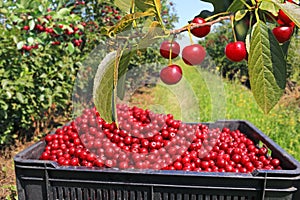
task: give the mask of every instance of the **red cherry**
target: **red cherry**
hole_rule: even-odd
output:
[[[170,85],[178,83],[181,80],[182,76],[182,70],[180,66],[173,64],[162,69],[160,73],[160,79],[166,84]]]
[[[290,26],[278,26],[280,27],[275,27],[272,31],[274,35],[275,36],[279,43],[283,43],[289,40],[291,37],[293,33],[293,28]]]
[[[204,48],[199,44],[194,44],[185,47],[182,52],[182,58],[185,63],[189,65],[198,65],[202,63],[206,55],[206,52]]]
[[[210,26],[203,26],[201,27],[192,29],[191,32],[194,36],[201,38],[201,37],[205,37],[210,31]],[[202,18],[198,17],[197,17],[195,18],[194,18],[192,22],[198,24],[202,24],[207,22]]]
[[[271,165],[275,168],[279,166],[280,164],[280,160],[275,158],[274,157],[271,161]]]
[[[180,51],[180,45],[175,41],[163,41],[161,44],[160,49],[160,53],[162,57],[169,59],[171,50],[172,50],[171,59],[175,58],[179,55]]]
[[[23,30],[27,31],[31,28],[29,26],[25,26],[24,25]]]
[[[234,62],[239,62],[246,58],[247,54],[246,46],[244,42],[240,41],[236,41],[238,42],[232,42],[227,44],[225,48],[225,54],[228,59]]]
[[[284,13],[285,12],[280,9],[278,13],[278,17],[283,23],[287,25],[291,23],[293,21]]]

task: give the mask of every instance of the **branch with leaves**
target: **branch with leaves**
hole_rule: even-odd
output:
[[[267,113],[275,106],[284,92],[286,80],[286,56],[288,52],[289,43],[289,39],[294,31],[300,27],[300,9],[299,5],[289,2],[283,2],[280,0],[262,0],[258,1],[252,0],[249,2],[237,0],[226,0],[221,3],[217,0],[206,0],[214,5],[214,12],[210,12],[210,16],[206,16],[208,12],[201,12],[199,16],[205,18],[206,23],[191,23],[179,29],[173,30],[166,30],[161,17],[161,7],[160,0],[115,0],[115,4],[121,9],[127,13],[115,26],[103,28],[102,33],[117,39],[133,39],[136,43],[135,47],[139,49],[146,48],[151,44],[162,38],[188,31],[198,28],[206,26],[211,26],[224,20],[231,20],[232,24],[232,28],[235,40],[245,43],[245,51],[247,55],[251,88],[256,101],[263,111]],[[112,113],[114,103],[110,95],[116,92],[103,93],[103,89],[96,90],[94,97],[98,111],[106,116],[105,120],[109,122],[113,121],[117,113]],[[121,53],[119,57],[110,55],[110,59],[118,59],[119,66],[113,65],[114,70],[124,70],[127,66],[121,65],[121,63],[128,64],[128,62],[121,62],[124,60],[128,61],[131,54],[123,54]],[[111,85],[111,90],[117,90],[116,83],[113,79],[107,80],[105,76],[114,76],[108,73],[105,73],[97,79],[99,87],[102,80],[110,81],[106,85]],[[282,34],[278,34],[281,38],[277,37],[274,28],[280,27],[287,26],[289,30],[293,30],[286,38],[282,38]],[[135,35],[123,33],[127,31],[129,33],[142,26],[141,33]],[[282,22],[280,12],[284,13],[290,22]],[[113,66],[103,63],[99,65],[108,71]],[[143,24],[139,26],[140,19],[144,19]],[[103,107],[103,97],[107,103]],[[125,47],[122,51],[128,51]],[[110,63],[106,59],[106,63]]]

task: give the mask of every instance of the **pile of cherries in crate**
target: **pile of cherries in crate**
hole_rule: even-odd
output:
[[[203,172],[225,172],[250,173],[255,169],[278,170],[282,169],[279,159],[273,158],[268,154],[268,150],[266,146],[259,147],[251,140],[238,130],[231,130],[225,127],[221,129],[217,128],[210,129],[208,126],[199,123],[187,124],[173,118],[173,115],[157,114],[149,110],[145,110],[137,107],[130,107],[124,104],[117,105],[118,122],[108,123],[102,119],[100,115],[95,108],[84,110],[81,115],[63,127],[56,129],[55,133],[49,134],[45,136],[46,147],[40,157],[41,160],[49,160],[56,161],[59,165],[66,166],[105,167],[111,168],[126,169],[181,170]]]

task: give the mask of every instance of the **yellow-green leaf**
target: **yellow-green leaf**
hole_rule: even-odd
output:
[[[272,32],[265,23],[259,21],[253,26],[253,31],[251,36],[249,60],[248,59],[249,74],[252,92],[256,101],[263,111],[267,113],[276,105],[280,98],[283,94],[285,88],[286,80],[286,61],[281,47]]]
[[[94,81],[93,98],[95,106],[98,111],[101,115],[101,117],[109,123],[113,121],[112,116],[112,97],[113,93],[114,65],[116,57],[116,52],[111,52],[104,58],[98,67],[98,68]]]
[[[248,11],[249,10],[240,10],[236,12],[235,15],[235,21],[240,21],[241,20],[247,15]]]
[[[125,15],[115,26],[111,27],[108,31],[108,35],[111,36],[124,31],[125,30],[130,26],[132,25],[133,21],[134,21],[141,18],[150,16],[154,16],[154,14],[150,12],[146,11],[147,12],[138,12],[130,14]]]
[[[103,119],[109,123],[113,121],[117,118],[115,111],[115,103],[113,93],[114,95],[114,78],[115,70],[118,70],[118,77],[123,76],[126,71],[130,60],[131,52],[129,51],[122,51],[119,57],[115,51],[108,54],[101,62],[99,66],[94,80],[93,97],[95,106],[98,111]]]
[[[115,6],[116,6],[121,10],[127,13],[129,13],[131,8],[131,2],[135,0],[115,0],[114,2]]]
[[[148,31],[144,37],[140,40],[138,45],[139,49],[147,48],[148,47],[152,44],[153,44],[159,39],[166,34],[160,25],[161,24],[157,21],[153,21],[148,29]]]
[[[156,15],[157,19],[163,28],[163,21],[161,15],[162,8],[161,1],[159,0],[135,0],[135,5],[141,10],[145,12],[148,11],[148,12],[152,12]]]

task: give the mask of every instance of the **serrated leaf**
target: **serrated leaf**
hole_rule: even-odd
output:
[[[270,110],[276,105],[283,93],[285,88],[286,80],[286,61],[284,55],[280,46],[278,42],[272,32],[268,28],[266,24],[260,21],[259,21],[254,25],[253,29],[250,46],[250,52],[248,60],[249,73],[251,88],[255,99],[258,104],[265,113],[269,113]]]
[[[287,16],[299,27],[300,27],[300,6],[293,3],[291,3],[287,1],[285,3],[281,3],[277,0],[272,0],[272,2],[276,5],[281,9],[282,9]]]
[[[231,12],[234,13],[238,11],[239,10],[243,9],[244,7],[244,5],[242,1],[240,0],[234,0],[230,5],[227,10],[227,12]]]
[[[236,12],[235,15],[235,21],[240,21],[241,20],[247,15],[248,11],[249,10],[240,10]]]
[[[132,1],[135,1],[133,0],[115,0],[114,3],[115,7],[116,6],[121,10],[126,13],[129,13],[130,12],[131,6]]]
[[[67,51],[68,50],[70,54],[73,54],[75,50],[75,48],[72,42],[69,42],[67,47]]]

